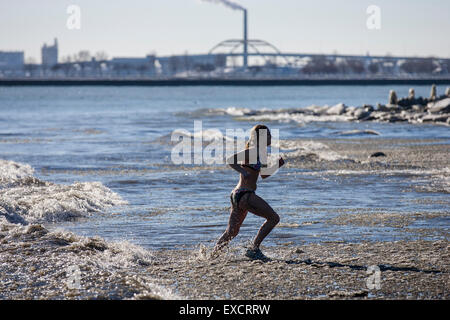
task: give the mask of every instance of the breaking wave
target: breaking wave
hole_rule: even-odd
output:
[[[35,170],[29,165],[0,159],[0,243],[2,250],[0,250],[0,299],[180,299],[179,296],[142,270],[160,263],[152,252],[127,241],[109,242],[99,237],[85,237],[60,229],[48,229],[39,223],[65,221],[102,211],[112,206],[123,205],[127,203],[117,194],[98,182],[76,182],[71,185],[62,185],[41,180],[33,176]]]
[[[191,111],[187,111],[177,112],[176,115],[183,117],[189,117],[193,118],[205,116],[227,115],[234,116],[242,116],[252,112],[252,110],[248,108],[243,108],[237,107],[231,106],[233,107],[221,108],[202,108]]]
[[[295,108],[270,109],[254,110],[250,110],[240,109],[242,115],[234,114],[228,112],[226,113],[232,116],[237,116],[235,120],[258,121],[297,122],[301,124],[313,122],[346,122],[354,119],[352,112],[357,109],[354,107],[347,107],[342,103],[332,106],[324,105],[326,106],[319,106],[313,105],[305,107]]]
[[[84,237],[62,230],[49,231],[41,225],[31,224],[25,226],[9,223],[4,217],[0,216],[0,243],[3,249],[0,253],[0,260],[5,263],[0,264],[0,274],[5,275],[0,278],[0,299],[152,299],[178,299],[179,297],[164,287],[158,284],[142,270],[159,262],[151,252],[128,242],[108,242],[98,237]],[[73,269],[77,270],[77,283],[73,283]]]
[[[302,157],[302,158],[306,157],[312,160],[319,160],[334,161],[338,160],[347,159],[345,157],[334,151],[329,147],[323,143],[315,141],[284,140],[281,140],[279,144],[280,152],[284,158],[288,159]]]
[[[197,116],[204,116],[227,115],[232,117],[236,120],[249,121],[265,121],[288,122],[295,122],[301,124],[316,122],[340,122],[363,121],[388,122],[405,122],[417,124],[424,123],[432,123],[442,125],[450,125],[449,115],[447,111],[434,111],[430,109],[426,112],[420,111],[420,109],[403,109],[402,107],[377,105],[376,109],[370,105],[366,105],[357,107],[353,106],[347,106],[343,103],[339,103],[331,106],[326,105],[322,106],[313,105],[305,107],[273,109],[253,109],[234,107],[211,109],[198,109],[188,113],[180,114],[181,115],[190,117]],[[443,106],[450,101],[448,98],[436,103],[443,102]]]
[[[27,164],[16,163],[12,161],[0,160],[0,215],[5,216],[9,222],[26,224],[30,223],[57,222],[72,220],[80,217],[84,217],[92,213],[101,211],[114,206],[123,205],[128,204],[120,196],[109,189],[99,182],[76,182],[71,185],[65,185],[57,184],[41,180],[33,176],[34,169]]]
[[[5,160],[0,159],[0,184],[14,183],[18,181],[27,177],[31,177],[34,172],[33,168],[27,164],[23,164]]]
[[[207,129],[200,131],[192,133],[185,130],[177,129],[173,131],[172,135],[164,137],[169,138],[173,135],[184,136],[188,138],[194,139],[198,139],[201,138],[203,142],[209,142],[218,140],[229,141],[234,141],[234,138],[224,135],[220,130],[216,129]]]
[[[357,108],[353,107],[347,107],[341,103],[335,106],[312,106],[296,108],[271,109],[265,108],[256,110],[240,107],[214,108],[207,108],[199,109],[186,113],[179,113],[180,116],[188,116],[192,117],[226,115],[233,117],[237,120],[254,121],[266,121],[289,122],[293,121],[298,123],[321,122],[329,122],[350,121],[354,118],[351,113]]]

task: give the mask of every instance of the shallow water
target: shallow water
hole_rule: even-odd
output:
[[[349,106],[385,103],[389,90],[395,89],[398,96],[406,96],[409,86],[332,86],[312,87],[293,87],[22,87],[0,88],[0,158],[22,164],[19,174],[39,180],[19,185],[13,183],[11,163],[1,163],[6,183],[0,188],[2,204],[9,214],[16,213],[27,222],[43,222],[49,229],[62,228],[87,236],[98,235],[108,240],[126,240],[147,248],[171,248],[183,246],[212,245],[224,230],[228,219],[229,193],[237,182],[238,176],[222,165],[180,166],[170,162],[170,134],[176,129],[194,130],[194,120],[203,120],[203,129],[216,128],[225,133],[226,129],[249,129],[257,120],[250,115],[254,110],[306,107],[310,105],[333,105],[342,102]],[[299,146],[293,139],[337,138],[353,143],[355,138],[386,139],[402,139],[401,146],[419,139],[434,139],[419,144],[448,144],[450,140],[449,127],[433,125],[346,122],[341,119],[290,119],[279,114],[271,118],[257,119],[280,131],[280,137],[286,144],[280,146],[287,158],[312,153],[322,159],[311,170],[289,165],[275,176],[259,184],[257,193],[269,202],[280,215],[282,224],[266,239],[265,244],[271,246],[287,243],[299,244],[322,241],[398,240],[416,238],[412,231],[383,225],[370,228],[365,225],[328,223],[347,213],[382,213],[386,216],[415,214],[419,215],[414,224],[421,227],[437,227],[448,231],[448,218],[432,219],[420,218],[423,213],[448,213],[448,172],[414,169],[345,170],[332,168],[339,162],[354,160],[318,141],[304,142]],[[262,221],[249,213],[237,242],[251,240]],[[340,133],[351,130],[375,130],[379,135],[364,134],[344,135]],[[417,86],[416,95],[429,96],[429,86]],[[437,233],[432,239],[442,239],[445,235]]]

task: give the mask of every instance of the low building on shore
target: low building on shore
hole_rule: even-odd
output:
[[[24,51],[0,51],[0,77],[12,77],[22,75],[24,66]]]

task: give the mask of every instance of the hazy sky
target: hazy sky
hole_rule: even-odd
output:
[[[217,4],[196,0],[38,0],[0,0],[0,50],[24,50],[26,58],[33,57],[40,62],[40,48],[44,42],[51,43],[56,36],[59,41],[60,57],[84,49],[94,52],[104,50],[111,56],[143,56],[151,52],[163,55],[190,53],[206,53],[209,49],[222,40],[242,37],[242,13]],[[249,38],[267,40],[285,52],[363,54],[382,55],[386,54],[412,56],[435,56],[450,57],[450,0],[348,0],[344,1],[328,0],[303,1],[299,0],[234,0],[249,10]],[[378,5],[381,10],[381,30],[369,30],[366,26],[367,15],[366,10],[369,5]],[[66,23],[69,16],[66,12],[68,5],[77,4],[81,10],[81,30],[67,30]]]

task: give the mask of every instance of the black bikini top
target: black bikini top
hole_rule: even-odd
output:
[[[257,163],[255,164],[247,164],[241,165],[247,167],[248,167],[254,170],[259,172],[261,169],[262,164],[261,163],[259,159],[259,158],[258,156]]]

